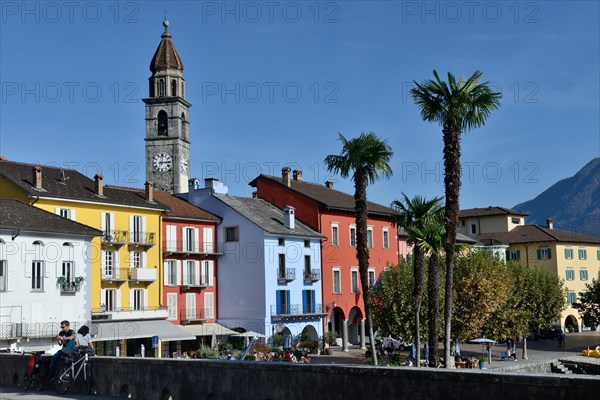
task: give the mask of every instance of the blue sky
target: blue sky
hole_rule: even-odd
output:
[[[338,131],[350,138],[369,130],[388,140],[394,151],[392,179],[369,187],[369,199],[386,205],[403,193],[430,197],[443,194],[443,169],[441,127],[423,121],[408,94],[412,81],[432,78],[432,69],[461,76],[479,70],[503,95],[502,104],[485,126],[463,136],[461,207],[511,206],[534,197],[559,179],[570,177],[600,152],[600,17],[598,1],[460,2],[383,1],[287,2],[140,1],[136,2],[38,2],[2,1],[0,35],[0,153],[11,160],[73,167],[89,176],[101,171],[108,183],[142,188],[144,181],[144,103],[140,100],[148,95],[149,64],[160,39],[165,8],[174,42],[185,66],[186,96],[191,103],[191,176],[202,178],[213,176],[227,183],[232,194],[246,196],[253,191],[246,183],[261,173],[278,175],[285,164],[304,170],[304,179],[317,182],[336,180],[336,188],[353,193],[352,182],[328,174],[321,163],[326,154],[339,153]]]

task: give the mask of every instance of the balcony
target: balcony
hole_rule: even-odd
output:
[[[148,319],[166,319],[168,316],[168,312],[167,308],[161,307],[144,307],[136,309],[137,308],[117,307],[108,307],[104,306],[99,309],[92,309],[92,320],[98,321],[99,320],[125,320]]]
[[[277,276],[278,281],[281,282],[289,282],[295,280],[295,268],[285,268],[284,270],[282,269],[278,269]]]
[[[184,274],[181,287],[184,289],[201,288],[205,288],[209,286],[209,279],[208,275],[186,275]]]
[[[181,324],[188,324],[192,322],[196,322],[200,321],[205,322],[213,318],[212,309],[208,308],[184,308],[180,310],[180,316]]]
[[[321,280],[321,271],[318,269],[312,269],[310,270],[305,270],[304,273],[304,282],[311,283],[316,282]]]
[[[303,304],[287,304],[271,305],[270,309],[272,320],[295,319],[303,319],[320,318],[328,314],[323,311],[323,304],[309,303]]]
[[[129,271],[129,278],[131,281],[142,282],[152,282],[156,281],[157,277],[157,270],[154,268],[130,268]]]
[[[129,234],[129,239],[128,241],[129,245],[134,247],[136,246],[150,248],[155,245],[155,236],[156,236],[154,232],[130,231]]]
[[[104,268],[102,272],[102,281],[120,283],[127,281],[129,277],[128,274],[128,268]]]
[[[129,232],[125,230],[104,230],[102,236],[102,244],[119,248],[124,245],[128,242],[128,236]]]
[[[199,244],[189,244],[184,247],[182,242],[172,241],[166,241],[166,239],[163,243],[163,254],[166,256],[173,254],[179,254],[186,255],[190,254],[201,255],[222,255],[222,253],[218,252],[216,247],[213,242],[202,242],[198,245]]]

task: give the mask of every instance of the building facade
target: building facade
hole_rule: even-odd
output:
[[[100,231],[12,199],[0,199],[0,348],[10,349],[14,351],[30,351],[37,350],[55,352],[58,348],[55,338],[60,330],[60,321],[67,319],[75,330],[91,320],[92,268],[92,239],[101,235]]]
[[[295,210],[291,207],[280,209],[261,199],[229,196],[226,186],[214,179],[207,179],[204,187],[200,187],[198,180],[191,180],[187,197],[189,202],[219,216],[222,220],[217,230],[220,250],[218,280],[218,322],[236,331],[251,331],[269,337],[279,333],[285,337],[284,346],[291,347],[292,341],[304,337],[317,341],[322,335],[322,325],[324,314],[321,291],[321,268],[320,245],[324,237],[295,219]]]
[[[297,218],[326,237],[321,249],[322,267],[322,285],[324,310],[328,317],[327,329],[337,332],[343,349],[347,351],[349,343],[365,348],[366,333],[364,306],[361,288],[356,251],[356,227],[353,196],[333,189],[333,182],[326,182],[324,186],[303,181],[301,171],[291,171],[287,167],[282,170],[282,178],[261,175],[249,184],[257,188],[257,196],[280,208],[289,205],[295,207]],[[368,201],[368,242],[370,258],[370,266],[368,272],[369,286],[374,285],[383,269],[389,264],[397,264],[399,255],[399,239],[394,219],[397,215],[394,210]]]

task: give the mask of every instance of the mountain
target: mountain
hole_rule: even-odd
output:
[[[530,213],[530,216],[526,218],[526,223],[545,225],[547,218],[553,218],[555,228],[596,236],[600,238],[600,157],[592,160],[573,176],[559,181],[533,199],[517,205],[512,208]]]

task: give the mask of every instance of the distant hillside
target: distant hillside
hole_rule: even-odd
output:
[[[594,159],[586,165],[572,177],[559,181],[533,199],[517,205],[512,208],[522,211],[529,212],[530,216],[526,218],[526,223],[545,225],[547,218],[553,218],[555,228],[596,236],[600,238],[600,157]]]

